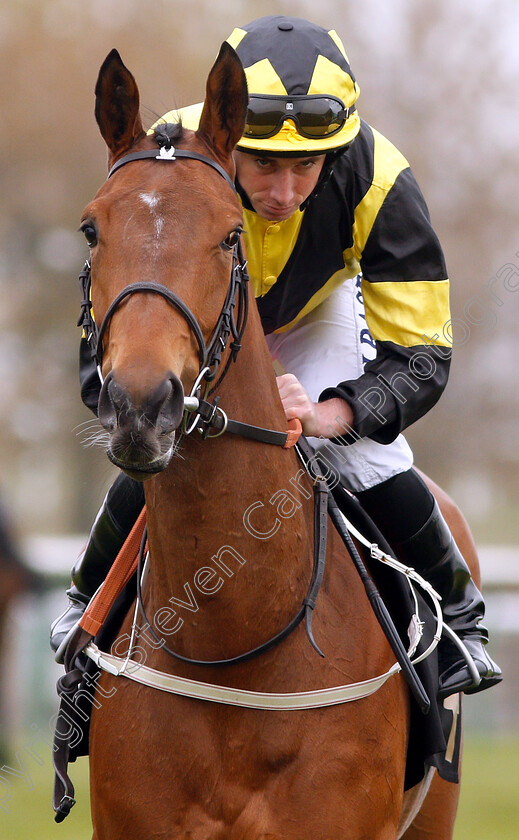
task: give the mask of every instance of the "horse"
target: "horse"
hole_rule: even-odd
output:
[[[236,304],[243,329],[233,329],[236,287],[229,283],[237,268],[243,217],[234,187],[233,149],[243,133],[248,92],[241,63],[230,46],[224,44],[209,74],[199,128],[194,132],[179,126],[158,138],[142,129],[137,82],[114,49],[102,65],[96,87],[96,120],[108,149],[109,176],[83,214],[81,227],[91,248],[91,304],[98,323],[97,358],[102,384],[98,407],[109,459],[129,475],[145,482],[148,559],[140,593],[147,620],[130,609],[120,630],[129,652],[154,671],[231,690],[284,695],[364,682],[391,669],[395,657],[371,608],[364,587],[335,531],[329,529],[324,576],[313,616],[313,647],[301,623],[277,644],[265,644],[282,635],[304,600],[313,576],[315,526],[313,483],[292,449],[229,433],[232,421],[274,431],[287,427],[257,309],[251,300],[246,326],[241,299]],[[409,690],[401,674],[394,672],[376,692],[352,702],[317,708],[264,710],[171,694],[104,671],[99,679],[90,726],[90,769],[93,840],[189,838],[193,840],[383,840],[450,840],[459,787],[434,777],[416,820],[408,816],[409,794],[403,795],[410,712]],[[202,437],[186,417],[185,406],[197,407],[211,405]],[[207,367],[207,346],[215,350]],[[208,388],[218,396],[209,404]]]

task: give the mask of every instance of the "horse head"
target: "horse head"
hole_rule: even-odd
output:
[[[184,392],[191,389],[200,372],[229,289],[242,222],[242,210],[233,187],[234,166],[231,154],[243,131],[247,105],[247,89],[242,66],[233,49],[225,42],[207,80],[206,96],[197,132],[189,131],[180,125],[160,125],[153,134],[144,132],[139,113],[139,94],[136,82],[114,49],[103,62],[96,87],[95,117],[108,148],[109,177],[83,213],[81,227],[91,250],[91,297],[93,311],[100,327],[96,347],[102,384],[99,402],[99,419],[109,438],[107,453],[111,461],[131,475],[143,479],[166,468],[175,449],[175,435],[184,414]]]

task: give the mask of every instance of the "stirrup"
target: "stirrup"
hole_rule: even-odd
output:
[[[470,650],[471,644],[471,637],[467,637],[464,643],[451,628],[444,624],[443,630],[445,634],[461,654],[460,660],[454,660],[440,674],[439,698],[443,699],[453,694],[461,692],[468,694],[477,693],[493,686],[502,681],[502,672],[498,665],[489,657],[484,648],[483,639],[473,639],[481,649],[483,656],[473,656]],[[444,679],[446,675],[449,675],[445,684]],[[482,663],[479,669],[477,663]],[[462,667],[465,661],[466,668]],[[459,676],[458,680],[452,679]]]
[[[465,661],[472,681],[471,686],[475,689],[480,683],[482,678],[469,651],[461,639],[445,622],[443,625],[442,631],[457,648]]]

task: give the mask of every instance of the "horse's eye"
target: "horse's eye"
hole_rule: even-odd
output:
[[[86,222],[81,225],[80,230],[84,235],[86,240],[89,247],[94,247],[97,243],[97,232],[95,228],[91,223]]]
[[[242,228],[236,228],[222,241],[221,246],[224,250],[231,250],[238,244],[240,236],[243,231]]]

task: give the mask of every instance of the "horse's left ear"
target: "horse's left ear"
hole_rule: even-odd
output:
[[[243,134],[248,103],[247,83],[241,62],[235,50],[225,41],[207,79],[206,96],[198,129],[196,133],[215,153],[221,159],[227,159]]]

